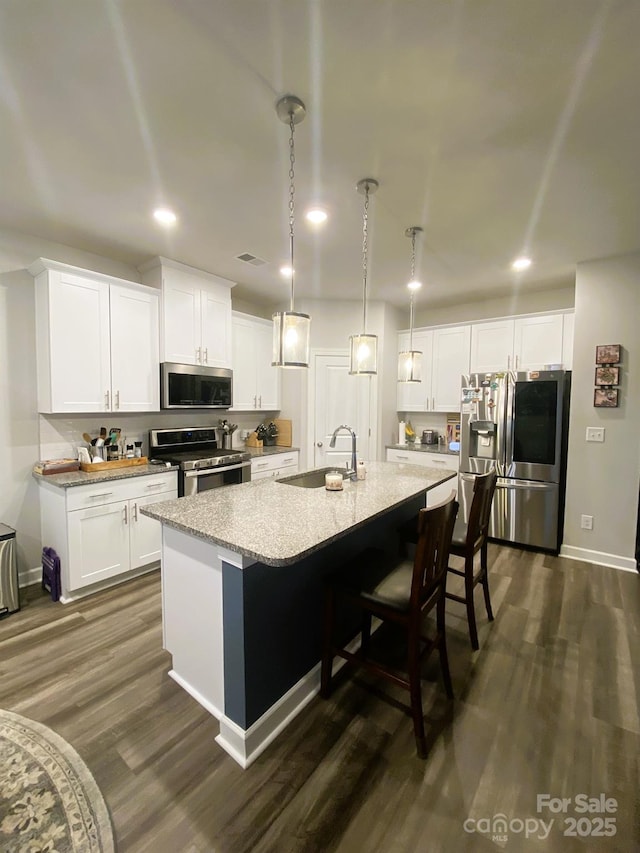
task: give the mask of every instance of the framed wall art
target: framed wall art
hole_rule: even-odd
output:
[[[608,388],[596,388],[594,392],[594,407],[613,408],[618,407],[618,389]]]
[[[614,344],[612,345],[600,345],[596,347],[596,358],[595,360],[597,365],[612,364],[618,364],[621,359],[621,344]]]
[[[595,369],[595,380],[593,384],[603,386],[614,386],[619,385],[620,367],[616,366],[597,366]]]

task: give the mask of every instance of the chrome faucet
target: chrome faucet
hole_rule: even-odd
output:
[[[357,464],[356,441],[356,432],[350,427],[346,425],[341,425],[334,430],[330,443],[330,447],[334,449],[336,442],[336,435],[341,430],[346,430],[351,434],[352,444],[352,449],[351,468],[347,470],[346,474],[354,481],[357,477]]]

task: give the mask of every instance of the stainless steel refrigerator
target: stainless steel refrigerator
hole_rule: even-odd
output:
[[[460,493],[461,509],[467,519],[471,501],[475,475],[485,473],[495,466],[498,476],[489,532],[491,538],[557,552],[562,540],[570,384],[570,371],[550,371],[510,371],[462,376],[461,403]]]

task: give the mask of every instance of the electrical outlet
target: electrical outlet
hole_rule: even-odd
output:
[[[584,513],[581,517],[581,528],[587,530],[593,530],[593,516],[589,515],[584,515]]]
[[[586,432],[586,442],[604,442],[605,428],[587,427]]]

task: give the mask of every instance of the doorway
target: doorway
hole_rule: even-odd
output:
[[[316,468],[334,465],[341,467],[350,462],[352,445],[350,433],[343,431],[337,435],[335,448],[329,447],[333,432],[339,425],[348,425],[356,431],[358,459],[371,460],[375,449],[375,377],[349,375],[349,353],[344,350],[312,351],[310,380],[312,391],[310,396],[308,468]]]

